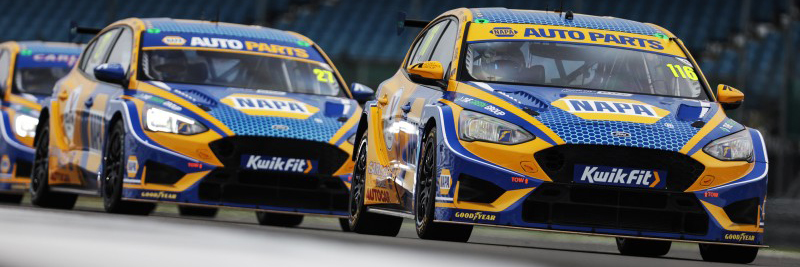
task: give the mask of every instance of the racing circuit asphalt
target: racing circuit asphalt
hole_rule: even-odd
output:
[[[417,238],[411,220],[405,223],[398,237],[379,237],[340,232],[337,220],[331,218],[307,217],[299,228],[266,227],[258,225],[252,212],[233,210],[222,210],[216,219],[177,217],[175,205],[161,205],[154,215],[148,217],[107,214],[103,212],[97,199],[81,198],[75,210],[66,211],[41,209],[25,204],[21,206],[0,205],[0,266],[227,266],[454,266],[458,267],[471,266],[493,267],[506,266],[641,266],[649,267],[666,266],[726,266],[702,261],[696,244],[675,243],[670,253],[663,258],[649,258],[618,255],[612,238],[607,238],[490,228],[476,228],[467,244],[421,240]],[[762,266],[800,266],[800,252],[791,252],[772,249],[762,250],[753,265]]]

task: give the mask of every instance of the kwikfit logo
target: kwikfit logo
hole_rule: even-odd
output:
[[[306,173],[311,173],[315,172],[316,161],[307,159],[291,158],[269,156],[253,155],[242,155],[242,167],[247,170],[264,171],[278,171],[283,172]]]
[[[633,187],[640,187],[661,189],[665,188],[665,182],[662,180],[666,178],[666,171],[658,170],[624,168],[601,166],[575,165],[574,169],[575,173],[575,182],[584,183],[606,185],[613,185]]]

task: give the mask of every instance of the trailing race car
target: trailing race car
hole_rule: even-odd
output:
[[[353,166],[349,155],[352,139],[361,110],[331,62],[318,46],[302,35],[263,27],[187,20],[131,18],[114,23],[102,30],[77,29],[98,34],[88,45],[76,68],[55,86],[52,100],[43,110],[36,137],[36,153],[31,184],[32,202],[41,207],[72,208],[77,194],[102,195],[105,211],[117,213],[147,214],[153,210],[155,202],[181,203],[181,215],[213,216],[218,206],[254,209],[262,224],[293,226],[300,223],[304,213],[343,217],[347,214],[348,179]],[[357,96],[366,97],[372,93],[361,90]]]
[[[736,108],[743,100],[743,93],[724,84],[717,87],[716,96],[682,42],[667,30],[655,25],[614,18],[562,13],[491,8],[459,9],[449,11],[430,22],[406,21],[405,25],[427,25],[416,38],[399,71],[379,87],[375,101],[368,102],[358,127],[354,158],[356,162],[351,188],[349,225],[355,232],[396,236],[402,217],[415,218],[417,235],[421,238],[467,242],[474,224],[480,225],[588,234],[616,237],[621,254],[659,256],[668,253],[672,241],[699,243],[705,261],[752,262],[763,245],[764,212],[767,178],[767,156],[761,133],[729,119],[724,110]]]
[[[2,96],[2,114],[0,114],[0,128],[2,132],[0,144],[0,201],[14,203],[19,203],[27,189],[34,155],[33,142],[39,115],[42,105],[49,96],[56,81],[67,74],[77,60],[81,50],[81,44],[32,41],[17,42],[11,41],[0,44],[0,96]]]

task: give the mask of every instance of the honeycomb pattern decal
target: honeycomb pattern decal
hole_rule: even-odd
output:
[[[279,30],[269,28],[252,26],[242,26],[223,24],[216,25],[207,23],[178,22],[168,19],[154,19],[150,20],[145,20],[148,29],[155,28],[165,32],[186,33],[212,34],[242,37],[258,39],[264,39],[271,40],[294,43],[301,40],[299,38],[286,32]]]
[[[567,20],[555,13],[515,10],[511,10],[503,8],[477,8],[471,9],[476,19],[486,19],[492,23],[514,23],[563,26],[614,31],[646,35],[653,35],[662,32],[651,26],[638,22],[618,18],[598,17],[575,14],[573,20]]]
[[[543,124],[551,129],[568,144],[595,144],[657,149],[672,151],[679,151],[700,129],[691,126],[692,121],[679,121],[671,115],[666,116],[654,124],[647,124],[611,121],[591,121],[582,119],[558,108],[550,108],[537,117]],[[629,133],[631,137],[614,137],[611,132],[622,132]]]
[[[219,105],[211,110],[210,114],[227,126],[237,135],[250,136],[266,136],[298,139],[325,142],[329,141],[336,132],[345,122],[338,121],[338,117],[328,117],[324,116],[322,111],[318,112],[305,120],[288,118],[264,116],[250,116],[226,105]],[[273,127],[275,125],[284,125],[289,127],[286,130]]]

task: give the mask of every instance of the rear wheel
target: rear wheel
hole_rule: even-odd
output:
[[[36,136],[35,142],[35,153],[31,176],[31,183],[29,189],[31,196],[31,201],[33,205],[41,207],[59,209],[72,209],[76,202],[78,195],[51,191],[48,183],[49,175],[49,122],[45,120],[39,122],[43,124]]]
[[[155,209],[156,205],[151,203],[126,201],[122,200],[123,182],[125,172],[125,130],[122,121],[120,120],[114,123],[111,128],[108,141],[106,145],[104,156],[103,173],[104,177],[101,181],[102,195],[105,211],[111,213],[138,215],[147,215]]]
[[[669,241],[648,240],[628,238],[621,238],[617,237],[616,241],[619,252],[624,255],[651,257],[657,257],[665,255],[668,253],[671,247],[671,242]]]
[[[402,218],[379,214],[366,212],[366,207],[364,203],[367,159],[367,134],[365,133],[362,137],[358,147],[349,197],[349,211],[348,224],[351,231],[362,234],[386,236],[395,236],[398,234],[402,224]]]
[[[303,215],[287,214],[267,212],[257,211],[256,213],[257,219],[260,225],[274,226],[287,227],[295,227],[301,224],[303,220],[304,216]]]
[[[433,222],[435,206],[437,166],[436,147],[436,129],[432,128],[426,135],[421,153],[421,160],[418,171],[415,195],[415,222],[417,235],[422,239],[436,240],[458,242],[467,242],[470,238],[473,227],[472,225],[466,225],[439,223]]]
[[[715,262],[734,263],[745,264],[753,262],[757,256],[758,252],[758,247],[749,247],[725,245],[707,244],[699,244],[700,252],[703,260]]]
[[[12,194],[0,193],[0,203],[13,204],[20,204],[22,200],[24,195],[20,194]]]
[[[189,216],[198,217],[213,218],[218,214],[218,208],[204,207],[189,206],[185,206],[181,205],[182,206],[178,206],[179,214],[182,216]]]

